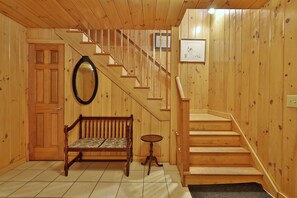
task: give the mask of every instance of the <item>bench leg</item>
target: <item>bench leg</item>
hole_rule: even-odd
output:
[[[65,148],[64,155],[64,170],[65,176],[68,176],[68,167],[69,169],[68,164],[68,153],[67,148]]]
[[[82,161],[82,152],[79,152],[78,156],[77,157],[77,161],[80,161],[78,162]]]

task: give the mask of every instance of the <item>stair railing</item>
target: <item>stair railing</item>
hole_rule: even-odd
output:
[[[157,99],[162,99],[162,109],[169,109],[170,105],[170,52],[168,49],[170,45],[168,38],[170,35],[170,31],[166,30],[158,30],[160,31],[152,30],[82,30],[87,36],[87,42],[99,44],[100,50],[96,53],[103,53],[110,54],[115,64],[123,65],[128,75],[136,77],[138,86],[140,87],[149,89],[149,94],[148,98]],[[156,33],[165,37],[165,51],[161,44],[159,48],[154,47],[156,37],[155,36]],[[159,37],[161,43],[162,36]]]
[[[180,77],[176,77],[176,81],[177,87],[179,93],[177,111],[177,122],[178,120],[177,127],[177,132],[176,132],[178,144],[177,142],[177,160],[178,166],[180,173],[189,172],[189,154],[190,156],[189,147],[189,125],[190,119],[189,121],[190,111],[190,99],[185,97],[183,89],[181,84]]]

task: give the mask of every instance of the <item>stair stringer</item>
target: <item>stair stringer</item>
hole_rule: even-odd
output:
[[[121,78],[117,72],[107,66],[109,63],[109,54],[95,54],[96,48],[96,44],[85,44],[81,43],[82,35],[84,33],[68,33],[66,29],[55,29],[55,33],[60,37],[75,50],[82,55],[88,55],[95,64],[98,69],[107,77],[128,95],[131,97],[155,117],[159,120],[170,120],[170,112],[166,111],[161,111],[161,101],[150,101],[147,99],[148,95],[148,91],[143,89],[134,89],[135,82],[134,84],[131,79]]]
[[[253,166],[257,168],[263,175],[262,182],[263,188],[272,195],[272,196],[277,197],[280,192],[279,189],[270,175],[257,155],[256,152],[252,146],[249,142],[240,126],[233,115],[234,114],[229,113],[212,110],[208,110],[208,113],[219,116],[231,119],[232,121],[232,129],[240,134],[241,139],[241,143],[243,144],[245,148],[249,150],[252,158]]]
[[[250,151],[252,160],[254,164],[253,164],[263,175],[262,184],[264,189],[268,192],[275,197],[277,197],[277,194],[280,192],[277,186],[271,177],[261,161],[257,155],[255,151],[244,134],[238,123],[232,114],[230,114],[230,118],[232,119],[232,125],[234,129],[233,130],[239,133],[240,133],[241,139],[242,144]]]

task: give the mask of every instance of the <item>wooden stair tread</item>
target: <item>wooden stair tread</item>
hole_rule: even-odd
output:
[[[123,67],[123,65],[121,64],[109,64],[106,66],[113,67]]]
[[[102,53],[94,53],[94,55],[105,55],[110,56],[110,54],[108,53],[104,53],[100,52]]]
[[[190,131],[189,134],[192,135],[197,135],[212,136],[212,135],[215,136],[223,135],[230,136],[240,136],[240,134],[236,132],[232,131]]]
[[[133,88],[138,89],[150,89],[150,87],[140,86],[136,86]]]
[[[83,41],[79,43],[83,44],[98,44],[96,42],[90,41]]]
[[[190,121],[230,121],[232,120],[228,119],[216,116],[210,114],[206,114],[206,113],[204,114],[190,114]]]
[[[189,167],[189,170],[190,174],[209,175],[262,175],[262,173],[253,167]]]
[[[190,153],[249,153],[249,151],[242,147],[190,147]]]
[[[137,76],[127,75],[123,75],[120,77],[125,78],[137,78]]]
[[[147,100],[162,100],[164,98],[156,97],[148,97]]]

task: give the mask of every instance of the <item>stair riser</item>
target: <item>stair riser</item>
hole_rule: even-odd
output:
[[[84,50],[86,50],[86,53],[89,54],[93,55],[95,52],[96,48],[96,44],[90,44],[84,43],[80,43],[78,44],[84,45]]]
[[[258,175],[184,175],[183,182],[184,185],[187,186],[191,184],[217,184],[236,183],[240,183],[251,182],[262,183],[262,176]]]
[[[220,146],[225,147],[223,146],[229,147],[236,146],[240,146],[240,137],[238,136],[215,136],[191,135],[190,138],[189,143],[191,147],[196,146],[213,146],[217,147]]]
[[[205,121],[190,121],[190,130],[199,130],[203,131],[204,130],[209,131],[213,130],[214,131],[225,131],[232,130],[232,125],[231,121],[213,121],[209,122]]]
[[[190,153],[190,166],[247,166],[251,165],[251,161],[250,154],[248,153]]]

